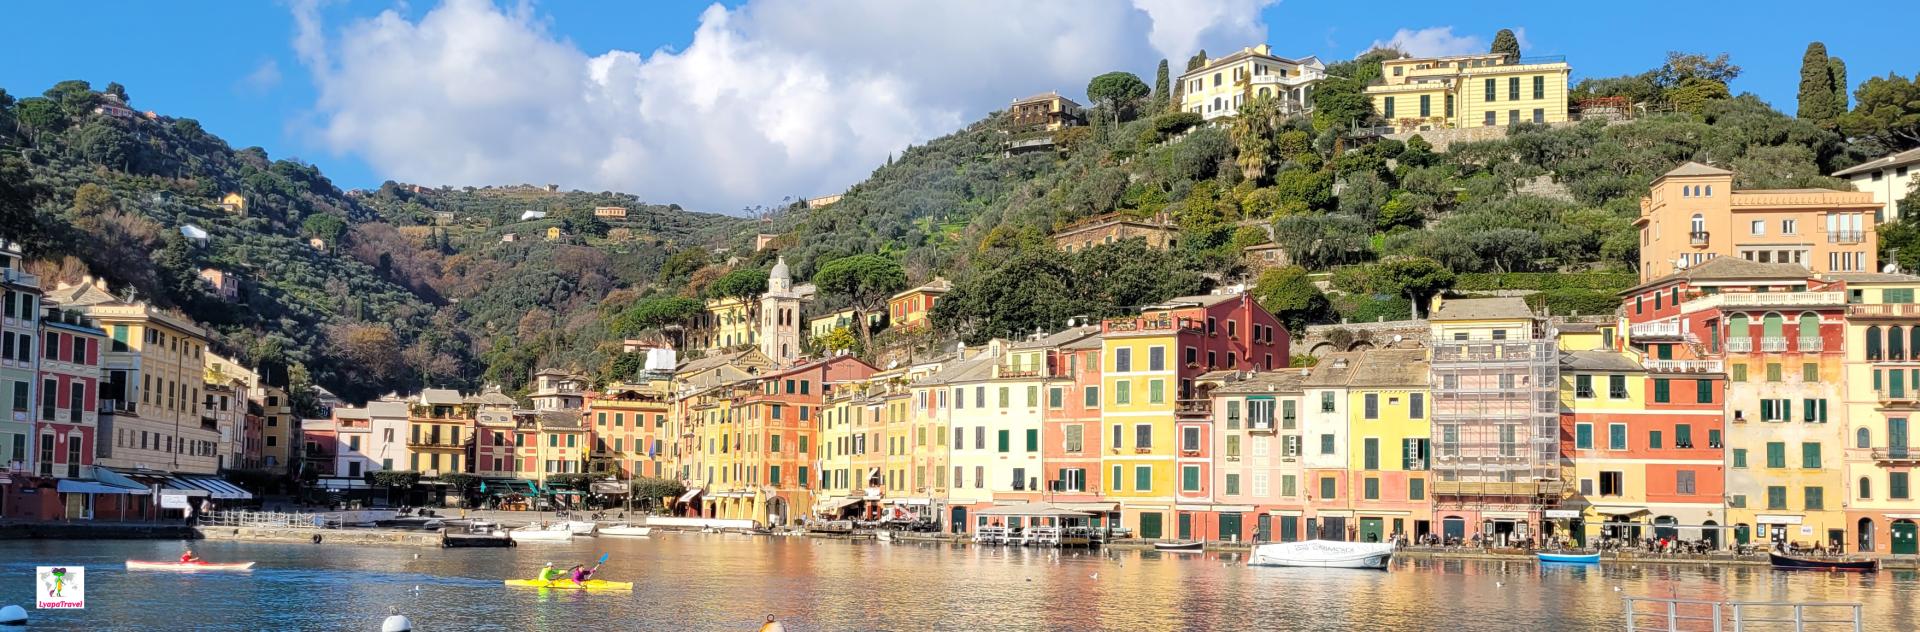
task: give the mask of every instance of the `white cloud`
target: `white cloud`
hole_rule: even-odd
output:
[[[1488,41],[1473,35],[1455,36],[1451,25],[1414,30],[1401,28],[1388,40],[1375,40],[1369,48],[1395,48],[1417,57],[1462,55],[1487,52],[1490,46]]]
[[[236,83],[235,88],[241,92],[254,95],[265,94],[278,86],[283,77],[276,60],[267,58]]]
[[[1161,0],[1137,0],[1139,7],[1092,1],[1032,3],[1004,0],[933,4],[869,0],[817,4],[791,0],[755,0],[732,10],[716,4],[704,11],[690,43],[682,50],[583,52],[525,4],[505,11],[484,0],[450,0],[412,21],[392,10],[327,31],[314,0],[297,1],[295,49],[319,88],[310,133],[330,150],[358,155],[385,177],[431,184],[554,182],[570,188],[628,190],[648,200],[723,211],[795,194],[825,194],[844,189],[902,147],[944,134],[1022,95],[1056,89],[1079,100],[1090,77],[1109,70],[1130,70],[1150,81],[1159,56],[1180,59],[1202,45],[1236,50],[1265,36],[1257,10],[1272,0],[1212,0],[1172,12]]]

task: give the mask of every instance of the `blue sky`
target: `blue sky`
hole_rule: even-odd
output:
[[[322,3],[312,10],[318,45],[296,46],[306,2],[164,3],[109,0],[90,3],[25,3],[10,7],[0,35],[13,52],[0,62],[0,88],[25,97],[67,78],[125,84],[137,108],[197,119],[237,147],[261,145],[276,157],[297,157],[317,164],[342,187],[368,187],[390,178],[442,185],[556,181],[568,187],[627,190],[648,199],[722,212],[784,196],[831,193],[856,181],[898,148],[939,135],[1027,93],[1054,88],[1078,99],[1092,73],[1118,67],[1150,76],[1153,61],[1193,42],[1219,53],[1264,37],[1280,54],[1342,60],[1405,29],[1407,41],[1438,49],[1483,46],[1500,27],[1523,29],[1527,55],[1566,55],[1578,78],[1639,72],[1657,66],[1668,49],[1729,54],[1745,71],[1733,86],[1791,112],[1803,46],[1818,39],[1847,61],[1853,85],[1870,76],[1920,71],[1920,60],[1900,45],[1910,20],[1814,18],[1786,3],[1757,2],[1733,11],[1704,2],[1539,3],[1537,11],[1515,20],[1508,5],[1469,3],[1427,18],[1431,3],[1231,0],[1139,0],[1067,6],[1056,13],[996,10],[988,1],[938,5],[767,0],[727,3],[546,0],[529,5],[348,0]],[[1911,16],[1910,4],[1853,1],[1847,15]]]

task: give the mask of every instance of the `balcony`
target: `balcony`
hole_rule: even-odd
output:
[[[1760,339],[1760,348],[1762,352],[1785,352],[1788,347],[1786,337],[1765,337]]]
[[[1898,463],[1920,463],[1920,451],[1910,447],[1878,447],[1871,450],[1872,459],[1879,462]]]
[[[1647,359],[1645,363],[1645,369],[1651,372],[1672,373],[1724,373],[1723,361],[1719,360],[1682,360],[1660,359]]]
[[[1185,399],[1176,401],[1175,414],[1185,416],[1210,416],[1212,412],[1212,401],[1205,399]]]
[[[1842,230],[1838,231],[1828,231],[1827,238],[1828,243],[1841,244],[1855,244],[1863,242],[1865,235],[1864,231],[1856,230]]]
[[[1744,292],[1715,294],[1682,302],[1681,313],[1690,313],[1708,309],[1721,308],[1726,309],[1776,307],[1834,307],[1846,305],[1846,292],[1833,291],[1829,292]]]
[[[1798,337],[1797,343],[1798,343],[1797,349],[1802,352],[1818,352],[1823,350],[1824,346],[1823,338],[1817,336],[1807,337]]]
[[[1665,339],[1676,339],[1682,336],[1680,323],[1677,318],[1657,321],[1631,324],[1629,329],[1630,335],[1635,340],[1656,338]]]
[[[1694,246],[1705,246],[1709,244],[1710,233],[1706,231],[1691,231],[1689,234],[1690,244]]]
[[[1866,318],[1870,319],[1889,318],[1920,318],[1920,304],[1861,304],[1849,306],[1849,316],[1853,318]]]
[[[38,276],[17,268],[7,267],[9,268],[0,268],[0,281],[12,284],[38,287],[41,284]]]
[[[465,444],[461,443],[429,438],[431,439],[409,439],[406,446],[411,449],[463,449]]]
[[[1920,390],[1898,389],[1889,389],[1884,386],[1876,390],[1879,401],[1884,404],[1913,404],[1920,401]]]
[[[1748,353],[1752,352],[1754,347],[1752,338],[1731,338],[1726,341],[1726,348],[1729,353]]]

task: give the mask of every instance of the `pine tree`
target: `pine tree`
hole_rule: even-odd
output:
[[[1836,117],[1850,110],[1850,101],[1848,91],[1849,87],[1845,62],[1837,56],[1829,56],[1829,65],[1834,91],[1834,101]]]
[[[1156,73],[1156,79],[1153,94],[1153,99],[1155,103],[1155,110],[1167,107],[1170,102],[1171,96],[1170,91],[1169,64],[1167,59],[1163,58],[1159,63]]]
[[[1501,54],[1505,55],[1509,63],[1517,61],[1520,56],[1520,47],[1515,34],[1511,29],[1502,29],[1496,35],[1490,49],[1491,53]]]
[[[1829,124],[1839,113],[1835,108],[1832,68],[1824,44],[1816,41],[1809,44],[1804,54],[1799,83],[1797,117],[1822,124]]]

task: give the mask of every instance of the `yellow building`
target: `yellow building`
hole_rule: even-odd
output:
[[[475,427],[474,405],[468,404],[458,391],[447,389],[425,389],[410,404],[407,441],[408,462],[407,469],[421,473],[425,477],[432,478],[444,473],[466,472],[466,440],[470,438]]]
[[[1366,89],[1376,112],[1399,132],[1505,126],[1523,122],[1556,123],[1568,120],[1567,94],[1570,68],[1561,57],[1511,59],[1499,53],[1447,57],[1398,59],[1381,62],[1382,77]]]
[[[1412,538],[1432,532],[1432,507],[1427,494],[1430,457],[1430,401],[1426,349],[1381,349],[1364,352],[1348,379],[1348,433],[1346,497],[1353,512],[1356,542],[1386,542],[1395,535]]]
[[[927,284],[898,293],[890,298],[888,304],[890,321],[893,326],[904,328],[918,328],[927,326],[930,312],[939,299],[952,289],[952,284],[945,279],[937,277]]]
[[[1911,438],[1910,425],[1920,403],[1920,379],[1911,379],[1920,363],[1920,308],[1914,298],[1920,291],[1920,277],[1888,274],[1845,275],[1850,303],[1845,336],[1844,389],[1846,432],[1843,453],[1847,546],[1852,552],[1911,555],[1920,553],[1920,537],[1912,475],[1920,461],[1920,449]]]
[[[582,425],[580,412],[549,410],[536,413],[538,421],[537,454],[540,470],[537,474],[537,480],[544,482],[554,475],[584,472],[588,455],[587,442],[587,429]]]
[[[1087,124],[1084,109],[1077,103],[1054,92],[1048,92],[1013,101],[1008,110],[1008,123],[1013,128],[1025,130],[1056,131],[1068,127]]]
[[[759,330],[756,311],[753,304],[734,298],[707,299],[705,311],[696,317],[687,346],[704,351],[717,351],[758,344]]]
[[[1106,454],[1101,461],[1107,475],[1106,497],[1122,504],[1122,523],[1143,538],[1156,539],[1167,536],[1166,516],[1172,512],[1175,493],[1175,439],[1176,393],[1179,377],[1175,355],[1181,329],[1176,327],[1116,326],[1108,320],[1102,342],[1102,420],[1108,432]]]
[[[229,192],[221,198],[220,205],[224,210],[245,215],[247,202],[245,197],[236,192]]]
[[[557,241],[563,236],[563,232],[560,227],[554,226],[556,227],[549,227],[546,231],[546,241]]]
[[[1298,60],[1274,56],[1267,44],[1260,44],[1207,62],[1204,66],[1179,76],[1179,94],[1175,97],[1180,110],[1198,114],[1207,119],[1234,115],[1242,104],[1257,98],[1268,97],[1277,98],[1284,112],[1304,112],[1310,107],[1313,84],[1326,77],[1324,65],[1313,55]]]
[[[221,438],[216,418],[203,414],[201,393],[205,376],[206,339],[204,330],[184,315],[137,301],[126,302],[109,292],[104,281],[91,281],[77,285],[63,285],[46,295],[47,302],[81,310],[107,332],[108,341],[101,354],[100,412],[97,463],[109,467],[203,474],[215,474],[219,466],[218,447]]]

